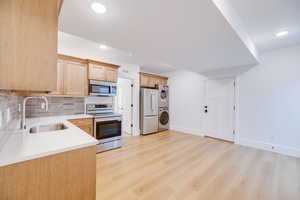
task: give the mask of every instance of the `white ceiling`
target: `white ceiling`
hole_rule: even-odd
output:
[[[112,63],[120,65],[134,65],[139,66],[143,65],[142,71],[152,73],[166,73],[177,69],[165,63],[162,63],[153,59],[149,57],[145,57],[110,47],[104,50],[100,49],[98,43],[70,34],[59,32],[58,37],[58,53],[77,57],[87,59],[87,58]],[[146,65],[143,63],[150,63]]]
[[[115,56],[115,59],[119,59],[128,62],[134,62],[140,65],[145,71],[162,73],[175,69],[173,68],[189,69],[198,72],[202,72],[235,67],[253,65],[257,64],[257,60],[248,48],[246,44],[223,16],[219,10],[211,0],[192,0],[188,1],[176,0],[153,0],[149,1],[133,0],[65,0],[60,19],[60,30],[98,43],[104,43],[116,49],[120,49],[128,55],[124,56]],[[90,8],[90,3],[95,1],[101,2],[106,5],[108,11],[105,15],[94,14]]]
[[[300,42],[300,0],[229,0],[226,2],[230,3],[240,17],[245,29],[253,40],[259,52],[263,52],[292,45],[299,44]],[[275,34],[283,30],[288,30],[290,34],[282,38],[276,38]]]

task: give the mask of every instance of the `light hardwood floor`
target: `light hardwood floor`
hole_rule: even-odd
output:
[[[274,153],[240,146],[229,143],[201,137],[189,135],[172,131],[167,131],[158,134],[141,137],[127,137],[125,145],[121,149],[105,152],[97,155],[97,200],[189,200],[300,200],[300,159],[281,155]]]

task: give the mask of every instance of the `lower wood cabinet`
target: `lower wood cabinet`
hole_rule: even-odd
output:
[[[69,122],[70,122],[81,129],[86,132],[92,136],[94,136],[94,125],[93,121],[94,122],[92,118],[85,118],[83,119],[77,119],[69,120]]]
[[[52,155],[45,157],[23,162],[7,166],[0,167],[0,199],[3,200],[96,200],[96,146],[89,147]]]

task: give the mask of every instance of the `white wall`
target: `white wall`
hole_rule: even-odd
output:
[[[169,78],[170,96],[170,129],[180,131],[187,133],[198,135],[203,135],[202,126],[202,112],[204,90],[204,81],[205,77],[197,73],[192,72],[183,70],[179,70],[174,72],[166,74]]]
[[[256,147],[275,151],[291,155],[300,156],[300,46],[297,46],[270,52],[261,56],[261,64],[253,68],[249,71],[238,78],[238,100],[239,104],[238,125],[238,131],[239,135],[237,142],[242,144]]]

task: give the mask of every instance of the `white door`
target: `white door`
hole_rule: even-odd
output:
[[[235,96],[235,92],[234,79],[216,79],[214,80],[207,80],[205,84],[205,95],[206,103],[204,106],[204,123],[205,135],[212,137],[230,141],[234,141],[234,118],[235,108],[234,110],[235,102],[234,98]]]
[[[132,86],[132,80],[128,79],[119,78],[118,81],[117,100],[117,109],[118,113],[122,114],[122,131],[128,134],[132,134],[132,126],[131,128],[132,120],[132,106],[131,108],[132,100],[132,89],[131,84]]]

